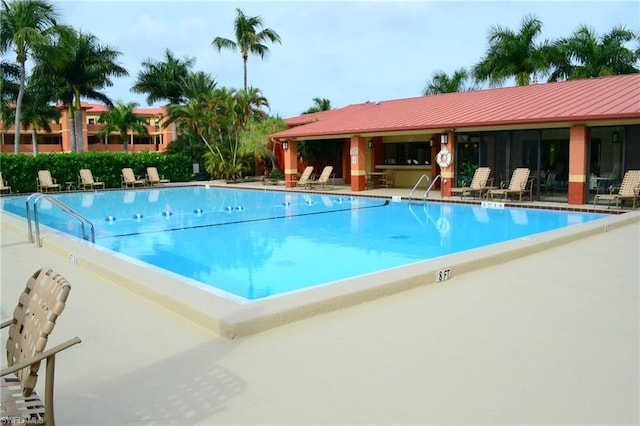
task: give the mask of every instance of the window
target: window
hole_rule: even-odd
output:
[[[430,164],[431,154],[431,148],[429,142],[403,142],[399,143],[388,143],[384,144],[384,164],[391,165],[426,165]]]

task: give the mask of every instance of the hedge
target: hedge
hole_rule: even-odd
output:
[[[143,152],[130,154],[124,153],[64,153],[40,154],[36,156],[28,154],[16,154],[0,153],[0,170],[4,178],[12,188],[14,193],[29,193],[37,191],[37,171],[48,169],[53,177],[64,188],[65,182],[78,182],[79,170],[84,168],[91,169],[94,179],[104,182],[106,188],[121,188],[121,168],[129,167],[133,169],[135,175],[145,176],[147,166],[155,166],[160,174],[172,182],[186,182],[192,178],[192,163],[188,156],[181,154],[171,154]]]

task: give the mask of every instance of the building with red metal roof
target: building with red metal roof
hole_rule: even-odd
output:
[[[469,180],[473,167],[483,166],[492,167],[495,183],[508,180],[515,168],[526,167],[531,170],[534,198],[553,198],[573,204],[583,204],[605,185],[619,183],[627,169],[640,169],[640,74],[626,75],[425,96],[404,99],[373,101],[287,119],[290,128],[272,135],[272,139],[285,145],[285,173],[287,181],[294,180],[299,157],[296,148],[298,141],[344,144],[344,155],[338,167],[344,181],[357,191],[366,189],[368,173],[392,170],[399,185],[411,187],[424,173],[432,180],[441,177],[443,194],[449,195],[449,189]],[[447,167],[438,167],[436,158],[442,150],[453,160]]]

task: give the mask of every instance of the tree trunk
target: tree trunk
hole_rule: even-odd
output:
[[[32,125],[32,142],[33,154],[34,156],[38,155],[38,150],[37,135],[37,131],[35,127],[35,126]]]
[[[243,55],[243,63],[244,81],[244,90],[246,93],[247,89],[247,67],[248,55]]]
[[[17,154],[19,153],[20,136],[20,117],[21,109],[25,88],[25,72],[25,61],[20,61],[20,80],[18,96],[17,98],[15,112],[15,120],[14,149],[14,153]]]
[[[70,147],[72,152],[76,152],[77,150],[76,133],[75,128],[74,111],[71,103],[68,108],[68,123],[70,142]]]
[[[76,152],[80,153],[84,151],[83,126],[83,118],[82,109],[74,109],[74,119],[76,139]]]

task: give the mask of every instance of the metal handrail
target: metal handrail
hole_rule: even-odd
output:
[[[426,179],[428,183],[430,179],[426,174],[423,174],[419,179],[410,192],[409,197],[409,199],[412,199],[413,194],[422,181]],[[425,193],[423,197],[423,201],[427,201],[426,200],[430,191],[434,185],[441,177],[441,175],[437,175],[430,184]]]
[[[414,186],[410,192],[409,197],[409,199],[412,199],[412,196],[415,191],[421,182],[422,182],[425,178],[428,182],[430,178],[426,174],[422,174],[421,176]]]
[[[95,228],[91,221],[81,215],[66,205],[55,198],[45,194],[38,193],[34,193],[27,198],[26,207],[29,235],[30,241],[36,243],[37,247],[42,247],[42,242],[40,238],[40,226],[37,205],[41,199],[45,199],[61,209],[63,211],[79,221],[82,228],[82,238],[95,244]],[[37,197],[33,202],[34,219],[35,227],[35,239],[32,232],[29,204],[30,199],[35,196]],[[85,224],[90,228],[90,235],[87,235],[86,231]]]
[[[426,201],[427,198],[430,191],[435,184],[441,177],[441,175],[437,175],[432,182],[425,193],[424,198],[422,198]]]
[[[29,206],[30,199],[34,197],[44,195],[38,192],[37,192],[28,196],[26,200],[26,216],[28,227],[28,231],[29,241],[33,243],[34,241],[33,233],[32,229],[31,220],[31,214]]]

